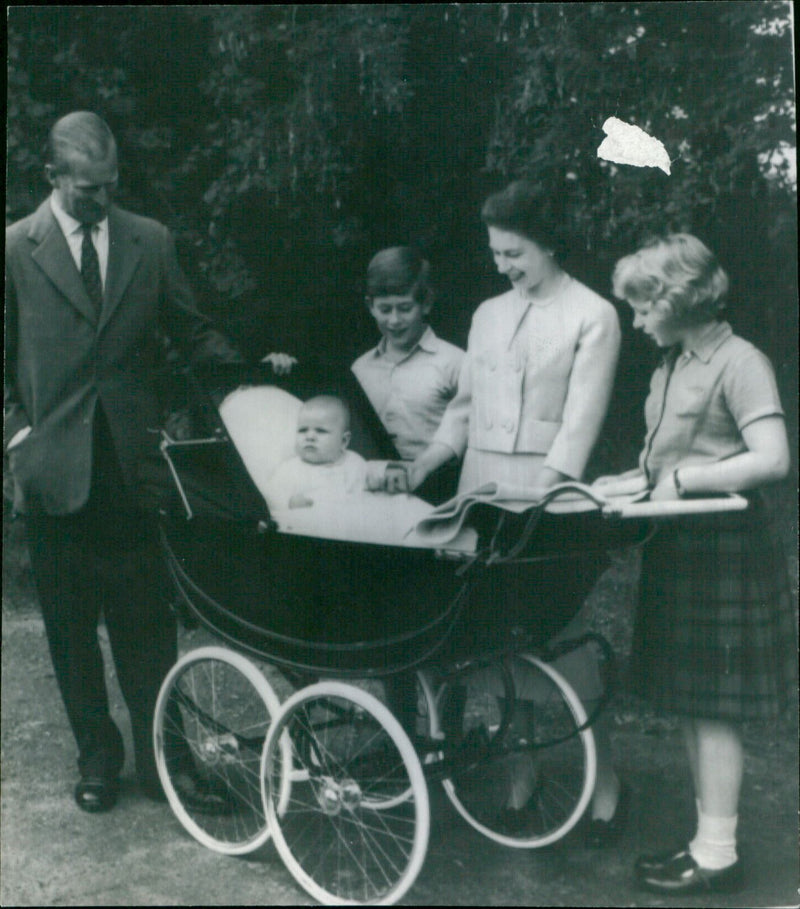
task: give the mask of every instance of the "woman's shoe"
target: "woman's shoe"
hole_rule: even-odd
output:
[[[637,882],[640,887],[655,893],[686,894],[707,893],[711,892],[724,893],[731,893],[742,889],[744,883],[742,865],[738,860],[728,867],[721,869],[706,869],[699,866],[688,851],[682,851],[672,857],[671,861],[664,864],[656,870],[637,872]]]
[[[587,848],[605,848],[615,844],[619,839],[627,824],[630,811],[630,791],[626,785],[622,784],[620,788],[618,799],[614,815],[609,820],[597,819],[591,819],[585,836],[584,843]]]
[[[172,781],[174,789],[183,805],[192,811],[211,816],[232,816],[236,810],[236,804],[232,791],[222,786],[215,786],[213,782],[200,778],[195,773],[183,772],[173,777]]]

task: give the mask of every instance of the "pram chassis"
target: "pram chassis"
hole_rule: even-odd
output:
[[[413,556],[427,560],[431,597],[438,605],[418,627],[388,631],[371,616],[368,634],[335,640],[328,648],[258,625],[250,611],[238,616],[201,588],[183,563],[192,545],[173,549],[169,533],[182,523],[194,532],[207,526],[193,508],[172,458],[177,445],[166,436],[162,448],[186,513],[177,519],[165,515],[163,540],[172,579],[191,613],[233,648],[205,647],[183,655],[164,681],[156,707],[154,738],[159,774],[172,808],[184,828],[203,845],[225,854],[245,854],[261,847],[271,836],[288,870],[308,893],[324,904],[393,904],[409,890],[423,865],[431,825],[428,786],[439,781],[459,814],[480,833],[504,845],[523,848],[543,847],[566,835],[580,819],[590,799],[596,775],[596,751],[590,718],[573,689],[549,662],[541,644],[515,629],[511,637],[475,653],[442,648],[462,621],[469,578],[488,565],[536,562],[530,552],[492,548],[471,555],[429,552]],[[335,678],[363,679],[415,672],[419,713],[414,728],[405,728],[371,689]],[[527,760],[534,784],[524,825],[510,829],[502,818],[511,767]],[[275,545],[264,560],[271,566],[287,557],[267,511],[250,513],[244,548],[253,554]],[[244,653],[280,668],[299,689],[282,704],[265,675]],[[232,449],[223,425],[217,424],[195,447]],[[321,543],[320,565],[328,566],[352,550]],[[316,541],[299,540],[307,572],[313,576]],[[199,803],[180,786],[188,770],[203,789]],[[369,564],[389,554],[368,544]],[[547,503],[529,513],[526,532]]]

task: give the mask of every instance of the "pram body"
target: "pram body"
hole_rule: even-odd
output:
[[[427,846],[429,821],[428,784],[441,780],[454,807],[480,832],[511,847],[538,847],[566,835],[583,813],[594,785],[595,753],[590,720],[575,693],[549,663],[544,647],[571,619],[607,564],[607,550],[640,541],[648,525],[645,520],[607,522],[593,502],[571,514],[549,515],[544,503],[512,512],[485,504],[474,508],[468,529],[443,546],[405,538],[397,545],[369,542],[369,532],[357,540],[279,531],[258,488],[270,465],[291,453],[295,410],[311,390],[300,386],[238,389],[217,407],[202,393],[198,395],[193,438],[179,442],[164,435],[162,450],[173,483],[161,506],[162,541],[168,568],[184,608],[229,646],[192,651],[181,659],[162,686],[154,731],[159,771],[172,807],[188,831],[208,847],[230,853],[250,852],[271,837],[290,871],[310,894],[324,903],[388,904],[400,900],[420,871]],[[347,378],[327,388],[348,400],[353,418],[353,448],[368,458],[397,459],[358,388]],[[525,827],[508,831],[501,821],[511,763],[528,754],[537,779],[534,805]],[[408,678],[419,714],[403,727],[382,700],[356,680]],[[283,705],[254,661],[278,668],[297,690]],[[204,785],[206,798],[198,804],[185,796],[178,782],[187,772]],[[528,716],[524,730],[515,718]]]

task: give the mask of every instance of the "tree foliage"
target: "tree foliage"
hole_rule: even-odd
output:
[[[8,219],[27,214],[44,195],[42,145],[51,121],[72,108],[93,108],[108,119],[120,141],[123,203],[170,223],[209,308],[221,311],[254,348],[270,336],[291,346],[337,344],[348,357],[372,336],[358,308],[367,258],[381,245],[414,242],[430,255],[441,296],[436,325],[456,341],[464,341],[470,313],[482,298],[498,289],[477,215],[483,196],[512,176],[527,175],[566,197],[573,240],[569,270],[607,295],[612,262],[649,232],[690,228],[708,241],[732,273],[737,324],[794,377],[796,365],[795,185],[783,151],[795,148],[792,49],[787,2],[666,3],[363,4],[230,6],[10,7],[8,21]],[[601,161],[596,154],[609,115],[638,125],[664,143],[672,159],[672,174]]]

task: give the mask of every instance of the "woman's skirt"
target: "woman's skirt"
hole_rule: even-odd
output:
[[[797,641],[785,554],[761,493],[751,495],[749,508],[743,512],[682,518],[664,523],[643,552],[640,597],[634,631],[631,667],[632,687],[662,709],[692,717],[734,721],[775,718],[784,711],[796,686]]]
[[[492,482],[516,487],[525,486],[535,487],[546,457],[544,454],[522,452],[512,453],[505,453],[479,449],[468,448],[465,453],[458,485],[458,494],[470,492],[487,483]]]
[[[473,592],[474,599],[503,604],[502,608],[520,613],[520,624],[525,625],[525,616],[545,628],[552,626],[551,643],[555,644],[582,637],[590,630],[589,614],[583,604],[603,570],[607,567],[606,560],[595,554],[543,564],[534,568],[535,582],[528,584],[526,577],[532,571],[521,566],[513,566],[503,574],[503,595],[492,594],[491,585],[498,584],[490,571],[486,573],[485,583],[477,583]],[[490,482],[517,487],[527,486],[535,487],[546,459],[544,454],[523,452],[507,453],[468,448],[465,454],[458,485],[458,493],[463,494]],[[594,643],[588,642],[555,659],[553,664],[564,676],[585,703],[590,703],[602,696],[604,687],[599,666],[599,654]],[[576,545],[567,535],[570,523],[567,518],[554,518],[541,527],[549,547],[565,552]],[[560,524],[567,529],[561,533],[555,530]],[[491,587],[489,592],[483,589],[487,584]],[[566,627],[563,620],[564,615],[568,617]]]

